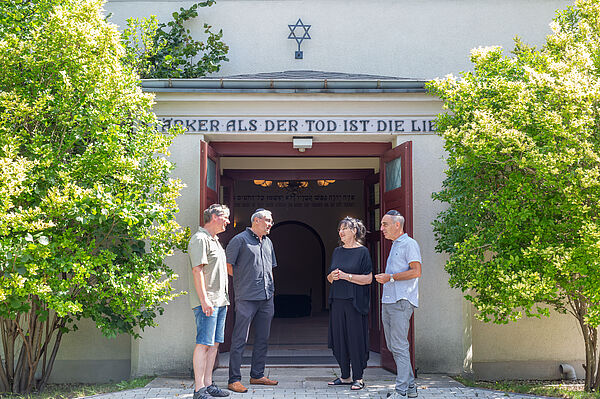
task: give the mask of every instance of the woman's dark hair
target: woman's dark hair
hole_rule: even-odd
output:
[[[364,224],[361,220],[347,216],[338,223],[338,231],[343,226],[356,230],[355,238],[358,243],[364,246],[366,233],[366,228]],[[339,243],[340,245],[344,245],[340,238]]]

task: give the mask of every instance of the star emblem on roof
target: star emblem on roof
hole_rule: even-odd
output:
[[[299,49],[295,53],[295,59],[303,59],[303,53],[300,49],[300,46],[303,40],[307,39],[307,41],[311,39],[309,32],[311,25],[304,24],[300,17],[295,24],[288,24],[288,28],[290,29],[290,34],[288,35],[288,39],[292,39],[296,41]]]

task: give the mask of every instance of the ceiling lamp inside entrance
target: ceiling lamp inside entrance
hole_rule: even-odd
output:
[[[263,187],[276,187],[284,189],[292,189],[307,188],[309,185],[309,181],[302,180],[280,181],[275,182],[275,185],[273,185],[273,181],[269,180],[261,179],[257,179],[252,181],[255,185]],[[320,179],[316,181],[316,185],[320,187],[324,187],[330,184],[335,183],[336,180],[330,179]]]
[[[322,187],[327,186],[335,182],[335,180],[317,180],[317,185]]]
[[[272,185],[272,181],[268,180],[253,180],[254,184],[263,187],[269,187]]]

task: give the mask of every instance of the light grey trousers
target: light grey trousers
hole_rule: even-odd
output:
[[[382,320],[387,346],[394,358],[397,369],[396,383],[395,390],[406,395],[407,389],[415,385],[413,371],[411,366],[409,348],[408,335],[410,319],[413,313],[414,307],[409,301],[403,299],[391,304],[386,303],[382,304]]]

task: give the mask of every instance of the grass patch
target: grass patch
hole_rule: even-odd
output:
[[[119,382],[96,384],[48,384],[43,392],[36,392],[25,395],[6,393],[0,393],[0,399],[71,399],[80,397],[100,394],[138,388],[142,388],[155,378],[147,376]]]
[[[558,397],[570,399],[600,399],[600,392],[587,392],[583,391],[583,383],[573,383],[565,381],[517,381],[513,380],[501,381],[474,381],[458,376],[453,377],[453,378],[468,387],[483,388],[515,393],[536,395],[543,396]]]

